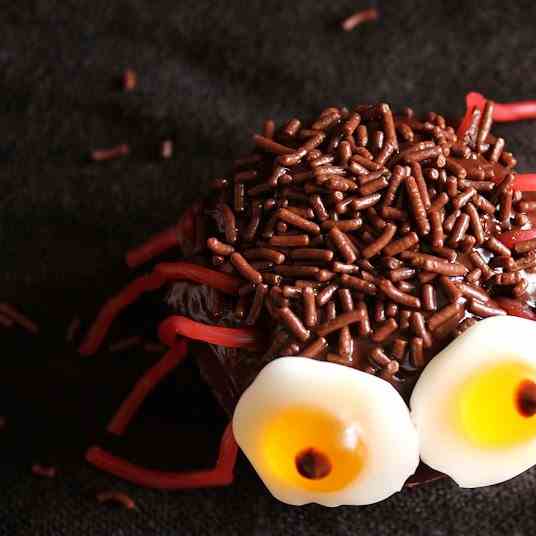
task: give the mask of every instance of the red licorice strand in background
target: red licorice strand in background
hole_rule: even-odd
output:
[[[79,349],[81,355],[91,355],[97,351],[112,323],[122,310],[135,301],[143,293],[156,290],[169,281],[184,279],[207,285],[228,294],[235,294],[243,283],[240,279],[225,273],[215,271],[196,264],[184,262],[158,264],[150,275],[141,276],[130,283],[114,297],[108,300],[101,309],[86,336]]]
[[[96,161],[107,161],[112,160],[128,155],[130,152],[130,148],[128,144],[121,144],[114,147],[106,149],[97,149],[92,151],[90,155],[91,160]]]
[[[85,356],[92,355],[97,351],[106,335],[113,321],[121,312],[125,308],[132,303],[142,294],[146,292],[153,291],[161,287],[166,281],[165,277],[158,273],[154,272],[152,274],[141,276],[130,283],[115,296],[108,300],[102,307],[79,348],[79,353]]]
[[[183,339],[177,339],[167,353],[138,380],[128,397],[124,400],[116,413],[108,425],[107,429],[111,434],[122,435],[143,402],[148,395],[164,377],[170,373],[176,366],[184,360],[187,355],[187,342]]]
[[[217,326],[213,326],[192,320],[187,317],[179,315],[173,315],[164,320],[160,325],[158,331],[160,340],[168,346],[173,346],[178,335],[192,339],[231,348],[245,348],[254,350],[259,348],[259,337],[253,328],[229,328]]]
[[[50,478],[54,478],[56,475],[56,468],[52,466],[47,466],[39,464],[33,464],[31,470],[33,474],[42,477]]]
[[[122,506],[127,509],[136,509],[136,503],[126,493],[115,490],[106,490],[96,494],[96,498],[99,503],[112,502]]]
[[[14,306],[7,303],[0,303],[0,313],[2,313],[6,316],[11,319],[17,324],[25,329],[29,332],[33,334],[37,334],[39,332],[39,328],[36,323],[23,314],[17,309]]]
[[[497,237],[503,244],[509,248],[512,248],[516,243],[525,241],[530,240],[536,238],[536,228],[531,229],[523,230],[516,230],[510,231],[503,233]]]
[[[135,268],[149,261],[167,251],[175,247],[182,247],[184,240],[188,239],[193,242],[196,234],[195,225],[195,221],[201,207],[198,202],[190,208],[186,210],[177,224],[165,230],[155,234],[139,246],[128,251],[126,255],[126,263],[131,268]]]
[[[234,477],[233,472],[239,447],[234,439],[231,422],[226,427],[220,445],[218,459],[214,468],[206,470],[187,472],[168,472],[149,469],[133,464],[98,447],[91,447],[86,454],[86,460],[98,468],[119,477],[136,484],[151,488],[172,490],[187,489],[216,486],[223,486],[231,484]]]

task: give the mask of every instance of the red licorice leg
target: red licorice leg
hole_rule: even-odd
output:
[[[86,454],[86,460],[98,468],[119,477],[136,484],[152,488],[171,490],[188,489],[192,488],[222,486],[230,484],[234,477],[233,472],[238,451],[238,447],[233,435],[231,422],[229,423],[222,437],[217,463],[213,469],[189,472],[167,472],[148,469],[135,465],[104,450],[99,447],[91,447]]]
[[[135,268],[145,263],[168,250],[169,250],[180,245],[179,238],[179,225],[175,225],[150,237],[148,241],[142,244],[138,247],[128,251],[126,255],[126,263],[131,268]]]
[[[161,287],[167,281],[164,277],[156,272],[152,274],[141,276],[130,283],[117,295],[109,300],[101,309],[96,319],[90,328],[84,340],[79,348],[79,353],[85,356],[94,354],[98,349],[108,330],[113,321],[120,313],[125,308],[132,303],[142,294],[149,291],[153,291]]]
[[[497,237],[504,245],[511,249],[516,243],[525,241],[530,240],[536,238],[536,228],[531,229],[523,230],[515,230],[503,233]]]
[[[493,121],[497,122],[509,122],[527,119],[532,119],[536,118],[536,100],[530,101],[523,101],[508,103],[494,103]],[[476,92],[471,92],[466,95],[466,113],[459,126],[457,134],[459,138],[463,137],[470,123],[473,111],[475,107],[483,110],[486,100],[484,96]],[[536,191],[536,174],[520,174],[516,176],[514,184],[514,190],[525,192],[532,192]]]
[[[175,280],[184,279],[203,284],[227,294],[236,294],[240,286],[244,284],[244,281],[235,276],[207,268],[201,265],[183,261],[162,263],[155,265],[154,272],[160,275],[168,281]]]
[[[536,315],[528,304],[519,300],[511,298],[501,296],[499,297],[495,297],[494,300],[500,307],[506,311],[508,315],[524,318],[535,321],[536,319]]]
[[[536,118],[536,100],[528,100],[526,101],[520,101],[509,103],[495,103],[493,117],[494,122],[506,122],[517,121]]]
[[[98,349],[110,327],[113,321],[126,307],[132,303],[143,293],[156,290],[168,281],[184,279],[207,285],[228,294],[235,294],[242,283],[240,279],[229,274],[218,272],[202,266],[186,262],[176,262],[174,263],[164,263],[157,265],[151,274],[142,276],[129,283],[119,294],[109,300],[101,309],[79,349],[80,354],[85,356],[94,354]]]
[[[526,174],[519,174],[515,176],[515,180],[513,185],[513,189],[518,191],[525,192],[536,192],[536,173],[528,173]]]
[[[510,122],[536,118],[536,100],[527,100],[508,103],[500,103],[494,102],[493,120],[496,122]],[[476,107],[482,111],[486,102],[486,98],[478,92],[471,92],[466,95],[466,113],[458,128],[458,137],[461,138],[469,126],[473,109]]]
[[[175,341],[172,348],[165,354],[163,358],[152,367],[139,379],[128,397],[124,400],[119,409],[112,419],[107,428],[109,432],[118,435],[122,435],[143,402],[148,395],[165,376],[175,368],[178,364],[184,360],[187,354],[187,342],[183,338]]]
[[[475,92],[471,92],[466,95],[466,112],[459,126],[458,125],[457,135],[459,139],[463,139],[465,133],[470,124],[474,108],[477,107],[482,111],[486,100],[480,93]]]
[[[0,312],[3,316],[7,317],[25,329],[29,332],[33,334],[37,334],[39,332],[39,328],[37,324],[30,319],[13,306],[7,303],[0,303]]]
[[[251,328],[229,328],[209,325],[194,321],[186,317],[178,315],[174,315],[169,317],[160,324],[159,329],[159,337],[162,342],[169,346],[173,346],[178,335],[205,342],[231,348],[242,348],[257,349],[259,345],[259,337],[255,330]]]
[[[186,241],[195,242],[195,221],[201,207],[201,203],[197,203],[184,212],[179,222],[175,225],[161,232],[154,235],[141,245],[127,252],[126,259],[127,265],[131,268],[137,267],[149,261],[159,255],[175,247],[183,247]]]

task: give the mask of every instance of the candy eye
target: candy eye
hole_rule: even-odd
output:
[[[390,384],[369,374],[331,363],[293,357],[278,359],[263,369],[239,401],[233,420],[233,430],[238,443],[270,491],[282,501],[297,505],[314,502],[330,506],[345,504],[367,504],[381,500],[399,490],[418,465],[418,453],[416,433],[403,400]]]
[[[464,333],[430,362],[417,382],[411,398],[412,417],[418,430],[422,458],[425,463],[449,475],[462,486],[473,487],[501,482],[517,475],[536,463],[536,355],[533,351],[533,341],[536,334],[536,324],[532,321],[514,317],[495,317],[481,321]]]

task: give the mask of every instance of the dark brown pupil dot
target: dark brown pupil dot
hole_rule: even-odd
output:
[[[518,387],[516,399],[518,411],[523,417],[531,417],[536,414],[536,383],[530,380],[524,380]]]
[[[330,474],[332,467],[330,462],[326,455],[319,451],[313,448],[308,448],[297,454],[295,461],[296,467],[300,475],[308,479],[314,480],[321,479]]]

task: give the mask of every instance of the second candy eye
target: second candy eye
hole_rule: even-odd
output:
[[[279,499],[290,504],[299,505],[313,502],[329,506],[344,504],[369,504],[383,499],[400,490],[409,476],[413,474],[419,462],[416,432],[411,422],[408,409],[401,397],[390,384],[369,374],[328,362],[322,362],[307,358],[290,357],[277,359],[264,368],[240,399],[233,420],[233,430],[238,443],[270,491]]]
[[[412,417],[417,428],[422,460],[432,467],[450,476],[461,486],[474,487],[498,483],[516,476],[536,463],[536,355],[534,347],[535,325],[533,321],[515,317],[502,316],[482,320],[463,334],[431,361],[417,382],[411,398]]]

